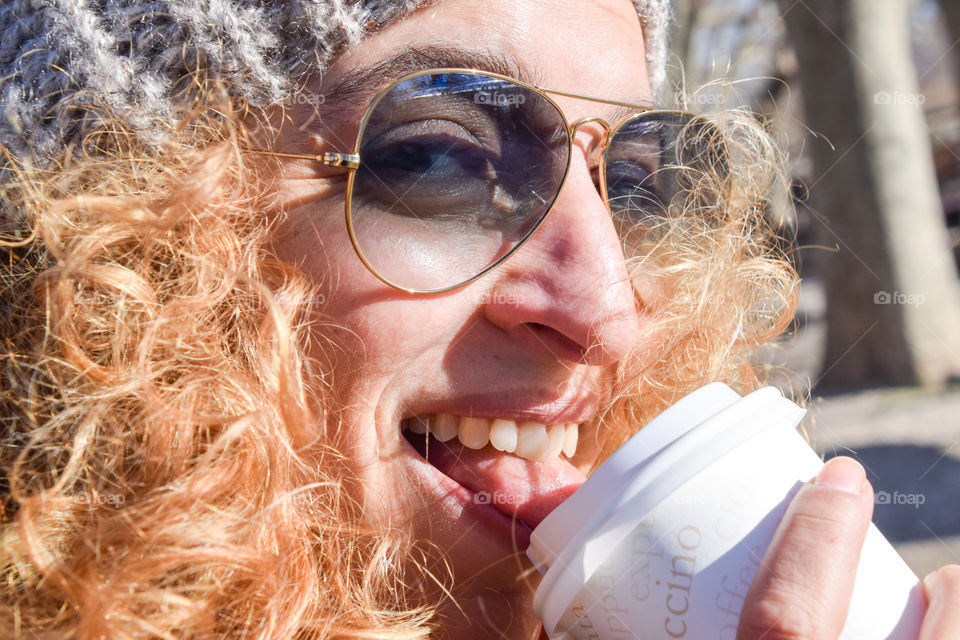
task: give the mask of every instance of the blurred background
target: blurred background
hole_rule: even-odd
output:
[[[756,113],[789,154],[793,208],[787,199],[770,202],[770,215],[795,242],[795,257],[802,280],[799,315],[788,336],[760,357],[778,371],[772,382],[810,400],[805,426],[816,448],[826,457],[847,454],[863,462],[875,490],[874,522],[920,576],[946,563],[960,563],[960,121],[960,0],[676,0],[678,17],[673,42],[674,101],[696,112],[742,107]]]

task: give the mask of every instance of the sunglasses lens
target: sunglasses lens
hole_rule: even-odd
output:
[[[473,73],[435,72],[410,77],[388,89],[373,105],[361,132],[360,151],[361,165],[354,174],[350,199],[350,225],[362,257],[383,278],[400,287],[422,291],[445,289],[468,281],[510,254],[534,230],[553,204],[568,165],[568,134],[563,116],[550,101],[524,86],[506,80]]]
[[[679,112],[652,111],[639,114],[625,121],[613,132],[605,159],[606,185],[612,215],[628,256],[635,255],[650,238],[650,231],[664,220],[684,215],[706,218],[717,215],[717,206],[728,172],[720,129],[705,119]]]

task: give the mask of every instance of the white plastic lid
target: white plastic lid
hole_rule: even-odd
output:
[[[608,516],[614,504],[611,500],[636,473],[639,467],[647,462],[664,448],[698,425],[740,400],[741,396],[722,382],[713,382],[687,395],[653,419],[609,457],[584,483],[581,487],[557,507],[533,530],[526,554],[541,574],[545,574],[561,552],[582,531],[590,531],[599,521]]]

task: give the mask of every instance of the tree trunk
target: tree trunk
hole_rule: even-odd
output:
[[[956,0],[939,0],[940,7],[945,19],[948,31],[950,35],[950,43],[952,44],[960,40],[960,3]],[[954,53],[959,64],[960,62],[960,55],[955,46]]]
[[[872,386],[938,384],[960,372],[960,293],[948,243],[927,130],[910,49],[907,2],[899,0],[780,0],[790,37],[796,49],[808,127],[830,141],[814,140],[809,145],[818,177],[811,182],[811,206],[820,243],[839,248],[837,252],[818,256],[819,271],[824,281],[827,301],[826,354],[817,390],[826,393]]]

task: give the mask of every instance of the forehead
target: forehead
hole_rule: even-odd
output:
[[[320,92],[337,107],[339,102],[362,106],[392,80],[411,72],[440,67],[476,68],[513,77],[536,86],[637,104],[650,103],[642,29],[631,0],[534,0],[521,3],[510,0],[446,0],[438,6],[424,8],[374,34],[341,54],[312,89]],[[570,117],[589,113],[615,119],[622,113],[617,107],[553,96]]]

